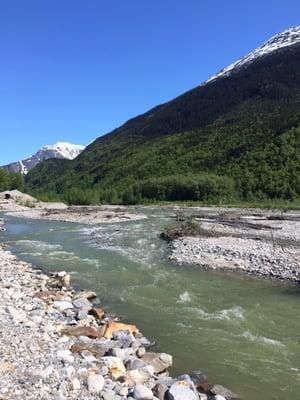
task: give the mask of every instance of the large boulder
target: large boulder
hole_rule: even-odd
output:
[[[88,310],[88,311],[92,309],[93,305],[89,300],[84,297],[80,298],[73,300],[73,305],[78,309],[84,309]]]
[[[228,389],[221,385],[217,384],[216,384],[211,387],[210,386],[210,391],[212,394],[222,396],[229,400],[232,399],[237,399],[238,397],[238,395],[237,395]]]

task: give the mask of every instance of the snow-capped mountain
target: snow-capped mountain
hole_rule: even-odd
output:
[[[65,142],[58,142],[52,145],[48,145],[44,146],[40,149],[33,155],[17,162],[14,162],[2,167],[12,172],[19,172],[25,174],[32,168],[42,161],[52,158],[66,159],[70,160],[76,157],[84,150],[85,146],[72,144]]]
[[[288,47],[300,42],[300,26],[296,26],[274,36],[262,45],[239,60],[223,69],[217,74],[212,77],[203,83],[205,84],[223,76],[228,76],[235,71],[239,70],[239,69],[248,65],[254,61],[273,52],[282,48]]]

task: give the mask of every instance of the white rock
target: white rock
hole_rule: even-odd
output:
[[[134,390],[133,395],[135,400],[152,400],[153,398],[153,394],[151,390],[145,386],[141,384],[137,384]]]
[[[197,400],[200,398],[195,393],[190,387],[190,382],[188,382],[184,380],[180,381],[178,381],[173,384],[169,390],[169,394],[168,396],[170,400]]]
[[[71,352],[70,350],[59,350],[58,352],[57,350],[57,355],[58,359],[62,360],[62,361],[71,363],[74,362],[74,357]]]
[[[44,371],[45,375],[47,378],[51,376],[49,375],[52,375],[54,371],[54,370],[53,366],[49,365],[51,366],[46,367]]]
[[[67,301],[54,301],[53,304],[54,308],[58,309],[60,311],[64,311],[69,309],[73,309],[74,307],[72,303]]]
[[[102,390],[104,386],[105,382],[103,376],[95,374],[91,374],[90,376],[89,374],[87,381],[87,385],[89,392],[93,393],[94,394],[99,394]]]
[[[71,382],[71,390],[80,390],[81,386],[81,384],[78,378],[76,378],[76,377],[72,379]]]
[[[136,355],[139,357],[143,357],[145,355],[146,351],[147,350],[143,347],[141,347],[137,349],[137,351]]]
[[[11,306],[8,306],[7,309],[12,318],[15,323],[21,323],[27,321],[27,317],[26,314],[22,311],[18,310],[15,308]]]
[[[67,366],[65,369],[65,371],[66,375],[69,380],[72,378],[75,373],[75,368],[72,366]]]
[[[203,393],[199,393],[199,400],[207,400],[208,399],[207,395]]]

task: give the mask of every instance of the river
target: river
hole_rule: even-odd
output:
[[[0,237],[20,259],[31,262],[46,270],[68,270],[72,275],[74,284],[95,290],[99,294],[104,309],[122,316],[139,327],[147,337],[157,342],[156,348],[174,355],[173,375],[190,372],[198,368],[207,374],[211,382],[220,383],[237,393],[245,400],[281,400],[300,398],[300,320],[299,315],[300,293],[299,287],[231,273],[204,271],[191,266],[179,267],[171,264],[165,260],[167,245],[157,237],[168,221],[163,212],[147,209],[148,219],[138,221],[94,226],[57,222],[27,220],[6,216],[7,230],[0,233]]]

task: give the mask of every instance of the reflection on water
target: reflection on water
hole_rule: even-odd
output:
[[[75,283],[97,291],[105,308],[137,324],[147,336],[157,341],[158,348],[173,354],[175,362],[174,373],[189,372],[194,369],[201,369],[208,374],[211,381],[221,383],[238,393],[246,400],[281,400],[300,397],[300,351],[299,288],[268,281],[226,273],[204,271],[191,267],[178,267],[165,262],[166,244],[158,239],[158,235],[167,220],[159,218],[93,227],[57,222],[27,221],[10,217],[7,231],[1,234],[4,240],[12,243],[12,250],[22,258],[46,269],[66,269],[72,273]]]

